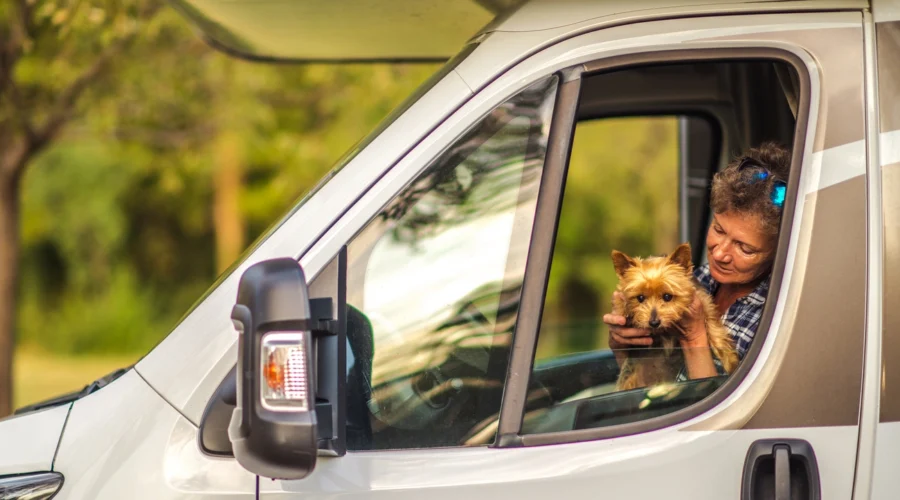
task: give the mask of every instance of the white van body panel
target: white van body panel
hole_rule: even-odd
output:
[[[866,12],[864,16],[865,96],[865,110],[867,155],[867,256],[866,325],[863,373],[863,388],[860,408],[859,437],[853,498],[871,498],[875,463],[876,441],[879,422],[879,405],[882,381],[881,373],[882,311],[884,255],[883,238],[882,168],[879,159],[879,143],[880,133],[875,51],[875,37],[871,14]]]
[[[493,35],[456,69],[473,90],[477,91],[496,76],[498,71],[512,66],[540,49],[585,33],[615,27],[631,25],[636,31],[647,34],[640,24],[648,21],[687,18],[694,29],[715,28],[722,14],[750,14],[756,12],[802,12],[806,10],[820,10],[824,7],[838,9],[865,9],[868,2],[855,0],[822,3],[805,1],[765,2],[732,2],[673,6],[671,2],[658,0],[638,3],[625,1],[595,2],[579,0],[527,2],[498,25],[486,27],[485,32]],[[790,25],[784,25],[784,14],[777,16],[782,29],[791,29]],[[750,24],[748,31],[759,32],[758,25]],[[673,38],[687,39],[673,34]]]
[[[0,475],[51,470],[55,453],[69,412],[69,404],[19,416],[14,416],[0,421]]]
[[[202,454],[199,448],[196,428],[155,393],[133,369],[102,389],[75,402],[60,445],[54,469],[65,476],[65,485],[54,499],[146,499],[151,500],[220,498],[255,499],[256,476],[245,470],[233,459],[214,458]]]
[[[741,483],[741,467],[723,466],[723,456],[742,462],[752,441],[784,433],[815,443],[817,457],[829,457],[828,464],[819,461],[823,498],[848,499],[851,495],[855,456],[844,451],[855,447],[857,427],[746,431],[680,432],[669,429],[615,439],[560,445],[502,449],[476,448],[349,453],[341,458],[321,457],[311,475],[300,481],[260,480],[260,500],[293,500],[324,495],[348,499],[475,500],[554,498],[564,494],[566,499],[659,499],[690,498],[696,500],[723,500],[722,491],[735,491]],[[686,474],[686,463],[696,474]]]
[[[900,20],[900,3],[895,0],[871,0],[871,9],[874,23],[888,22]]]
[[[363,193],[392,165],[466,99],[471,95],[471,91],[456,73],[451,72],[336,174],[311,198],[292,214],[257,248],[157,346],[135,365],[136,370],[162,397],[185,415],[193,424],[198,425],[207,402],[236,359],[237,335],[229,317],[237,292],[237,286],[242,272],[254,263],[271,258],[289,256],[297,258]],[[309,268],[305,270],[308,279],[313,278],[319,269]]]
[[[892,500],[897,498],[897,493],[900,489],[900,476],[897,472],[897,466],[900,462],[900,422],[886,421],[880,421],[877,426],[874,441],[874,462],[871,485],[871,500]],[[879,132],[879,161],[884,175],[893,174],[900,166],[900,130],[892,130]],[[900,5],[894,4],[896,15],[888,20],[900,19]],[[893,4],[882,3],[876,3],[875,16],[878,20],[878,7],[886,7]],[[888,391],[893,391],[893,387],[887,386]],[[885,226],[891,229],[895,226]]]
[[[891,500],[896,499],[900,488],[900,476],[897,472],[897,464],[900,464],[900,449],[897,445],[900,441],[900,422],[883,422],[878,424],[875,443],[874,464],[871,482],[871,500]]]
[[[720,15],[728,13],[777,12],[801,12],[805,10],[852,9],[863,9],[868,7],[868,2],[864,0],[799,1],[743,0],[697,0],[687,5],[669,0],[643,0],[639,2],[624,0],[608,0],[600,2],[591,0],[532,0],[517,8],[506,17],[493,22],[483,31],[505,31],[509,32],[546,31],[563,28],[573,33],[587,28],[669,18],[708,15]]]
[[[787,22],[785,15],[767,14],[740,16],[743,24],[739,26],[724,24],[722,17],[710,17],[661,21],[657,25],[664,31],[649,38],[646,24],[638,23],[603,30],[603,25],[589,26],[593,30],[587,35],[591,43],[602,44],[602,47],[582,47],[584,36],[573,38],[573,34],[583,30],[570,30],[566,27],[556,31],[544,32],[498,32],[491,35],[465,60],[458,65],[457,71],[469,86],[477,91],[496,78],[496,69],[528,58],[530,64],[541,64],[545,72],[565,67],[582,54],[585,61],[592,60],[599,49],[604,51],[603,57],[608,57],[635,52],[637,47],[641,47],[640,51],[681,48],[673,45],[710,38],[714,38],[726,32],[730,35],[796,30],[850,27],[858,27],[859,14],[836,13],[800,14],[803,24],[797,25]],[[528,57],[539,47],[553,41],[560,41],[549,49]],[[724,43],[718,40],[711,47],[740,46],[737,42]]]

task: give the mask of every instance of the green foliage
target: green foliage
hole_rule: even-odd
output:
[[[151,20],[162,4],[153,0],[138,0],[124,3],[105,0],[26,0],[20,2],[6,1],[0,12],[0,24],[6,28],[0,31],[0,39],[10,51],[6,57],[15,64],[10,68],[0,67],[0,77],[6,71],[10,72],[11,82],[9,89],[0,88],[10,98],[0,101],[0,123],[9,118],[23,128],[30,128],[35,136],[48,135],[40,140],[51,140],[55,137],[54,122],[59,126],[76,110],[84,110],[89,102],[78,100],[86,88],[91,87],[93,92],[109,90],[112,84],[103,70],[116,64],[131,41],[139,36],[152,40]]]
[[[607,347],[607,329],[601,321],[602,315],[611,309],[611,297],[617,282],[610,255],[613,249],[640,256],[670,252],[677,246],[678,202],[678,168],[677,123],[673,117],[655,118],[614,118],[580,123],[576,129],[551,270],[537,358]]]
[[[88,87],[64,133],[26,169],[22,192],[22,256],[17,335],[22,343],[61,353],[142,353],[163,338],[184,312],[216,278],[217,227],[213,212],[217,193],[216,175],[226,164],[238,167],[239,182],[235,210],[241,220],[244,247],[318,182],[340,155],[374,128],[378,121],[438,68],[434,65],[320,65],[274,66],[235,60],[206,47],[175,12],[165,9],[147,20],[129,24],[138,34],[114,61],[107,76]],[[46,41],[34,40],[34,50],[19,62],[16,76],[26,93],[21,102],[39,105],[36,121],[47,115],[41,102],[50,100],[54,87],[91,61],[87,51],[102,49],[105,43],[91,27],[92,20],[84,16],[85,24],[69,28],[72,32],[50,34],[79,45],[71,61],[59,61]],[[91,5],[57,15],[85,16],[103,6]],[[43,17],[52,2],[37,4],[40,22],[53,22]],[[120,22],[104,17],[105,30],[121,30]],[[52,3],[56,13],[68,5]]]
[[[143,353],[158,342],[171,324],[157,313],[162,308],[157,296],[143,286],[135,276],[123,269],[109,270],[109,282],[96,293],[87,294],[65,293],[72,288],[67,288],[56,301],[48,302],[28,293],[23,294],[19,311],[20,317],[20,333],[27,345],[51,352],[72,353]]]
[[[84,142],[63,143],[48,152],[31,168],[31,182],[25,184],[22,243],[26,246],[45,244],[51,246],[67,260],[65,268],[67,282],[83,291],[106,287],[110,279],[108,266],[111,256],[121,251],[124,242],[127,220],[118,205],[132,177],[126,165],[120,164],[117,158],[101,144]],[[54,271],[51,267],[36,265],[33,273],[49,273]],[[42,281],[47,281],[51,277],[46,275]]]

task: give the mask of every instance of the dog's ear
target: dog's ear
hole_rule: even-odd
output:
[[[668,262],[676,264],[681,266],[689,272],[693,270],[693,265],[692,261],[691,248],[689,243],[683,243],[676,248],[668,257]]]
[[[635,260],[623,253],[617,250],[613,250],[611,254],[612,259],[616,273],[621,279],[627,270],[628,269],[636,264]]]

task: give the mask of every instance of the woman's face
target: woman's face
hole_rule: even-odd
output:
[[[775,241],[762,231],[762,226],[758,216],[741,214],[732,212],[713,214],[713,220],[708,231],[706,242],[711,275],[716,281],[723,284],[744,284],[752,282],[769,270],[774,252]]]

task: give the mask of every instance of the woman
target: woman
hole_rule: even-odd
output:
[[[753,148],[714,176],[711,195],[712,220],[706,238],[708,264],[695,268],[695,278],[712,296],[725,325],[731,334],[740,360],[746,354],[758,327],[768,291],[791,160],[790,150],[772,143],[765,143],[757,148]],[[710,377],[723,372],[709,349],[702,314],[696,313],[683,320],[684,334],[680,340],[685,358],[685,368],[679,376],[680,380]],[[649,330],[625,327],[626,322],[624,316],[605,314],[603,320],[610,327],[609,346],[614,351],[633,346],[646,346],[652,343]],[[699,311],[700,299],[694,299],[693,311]]]

